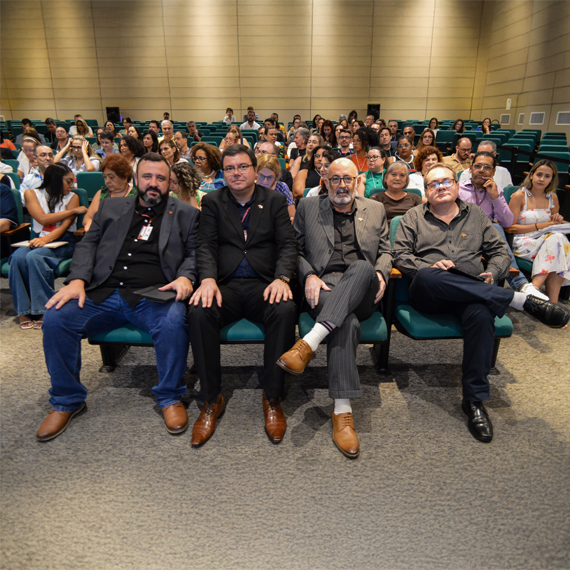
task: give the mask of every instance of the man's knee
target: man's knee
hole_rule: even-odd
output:
[[[286,301],[281,301],[273,304],[267,303],[265,312],[266,316],[266,319],[278,319],[284,321],[295,321],[297,314],[297,307],[293,300],[288,300]]]
[[[55,335],[65,327],[67,323],[73,323],[79,309],[77,300],[73,299],[64,304],[60,309],[52,307],[46,311],[43,317],[43,322],[42,329],[44,335],[54,334]]]
[[[197,305],[198,306],[190,305],[188,309],[187,316],[188,322],[190,327],[199,327],[201,324],[212,321],[217,321],[217,310],[212,307],[207,308],[202,306],[202,302]]]

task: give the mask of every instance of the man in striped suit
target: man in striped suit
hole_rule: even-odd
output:
[[[356,362],[356,352],[360,336],[360,320],[367,320],[376,309],[385,291],[392,265],[392,257],[385,211],[382,204],[358,196],[356,190],[359,177],[356,167],[350,159],[341,158],[331,162],[326,180],[328,195],[302,199],[297,210],[294,224],[300,248],[298,273],[311,314],[317,320],[314,328],[278,360],[278,365],[293,374],[301,374],[321,342],[327,337],[329,395],[336,401],[333,416],[333,441],[344,455],[353,458],[359,455],[358,439],[354,429],[350,398],[362,397]]]

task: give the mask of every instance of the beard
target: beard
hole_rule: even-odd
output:
[[[144,191],[140,189],[138,191],[138,196],[142,202],[149,207],[153,207],[157,205],[162,202],[163,198],[162,194],[160,191],[160,189],[154,186],[148,186]],[[153,197],[147,196],[147,191],[152,190],[158,192],[159,196],[155,198]]]

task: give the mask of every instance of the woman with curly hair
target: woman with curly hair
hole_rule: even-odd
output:
[[[174,164],[171,170],[171,183],[170,187],[171,195],[175,196],[182,201],[195,207],[200,209],[200,201],[205,192],[198,190],[203,180],[195,167],[186,161]]]
[[[206,143],[200,142],[191,148],[191,159],[202,178],[202,182],[200,186],[200,191],[209,192],[221,188],[225,185],[224,177],[221,168],[221,154],[218,148]]]
[[[424,201],[425,201],[425,197],[424,176],[432,165],[443,161],[443,154],[434,146],[424,146],[417,154],[414,159],[414,165],[416,172],[410,173],[408,188],[416,188],[420,190]]]

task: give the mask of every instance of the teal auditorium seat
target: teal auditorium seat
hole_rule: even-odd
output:
[[[99,345],[103,363],[100,372],[110,372],[114,370],[131,346],[137,346],[150,347],[154,346],[151,336],[131,324],[87,338],[90,345]],[[249,321],[245,318],[225,326],[220,332],[220,340],[222,344],[260,344],[264,342],[265,336],[263,325]]]
[[[17,173],[16,172],[12,172],[10,173],[6,173],[6,177],[7,176],[14,182],[15,188],[19,190],[21,182],[19,177]]]
[[[29,238],[29,229],[30,224],[24,224],[23,210],[21,197],[18,189],[11,189],[16,205],[18,226],[3,235],[12,235],[21,234],[18,239],[13,239],[12,242],[22,241]],[[0,270],[2,277],[8,277],[9,273],[9,256],[0,260]],[[25,232],[22,230],[28,230]]]
[[[394,323],[398,331],[412,339],[417,340],[458,339],[463,337],[462,331],[459,319],[453,315],[439,315],[423,314],[412,307],[409,302],[409,287],[411,282],[410,278],[403,277],[395,283],[393,306]],[[511,337],[513,330],[512,322],[507,316],[500,318],[495,318],[495,340],[493,353],[492,366],[495,366],[501,338]],[[397,216],[391,220],[390,231],[390,240],[393,247],[399,222],[403,216]]]
[[[87,191],[88,199],[92,200],[95,195],[101,188],[105,186],[104,178],[102,172],[78,172],[76,176],[77,186],[86,190]]]

